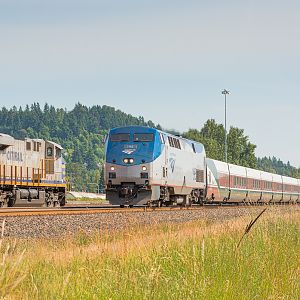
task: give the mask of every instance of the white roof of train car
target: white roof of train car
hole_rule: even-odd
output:
[[[298,185],[298,180],[294,178],[283,176],[282,175],[283,183],[283,184],[296,185]]]
[[[266,181],[272,182],[273,180],[273,174],[271,173],[266,172],[262,171],[261,172],[261,180]]]
[[[274,182],[282,184],[282,176],[277,174],[273,174],[273,182]]]
[[[236,176],[246,177],[246,168],[244,167],[231,164],[227,164],[229,165],[230,174]]]
[[[228,166],[227,163],[220,161],[211,159],[207,159],[208,167],[210,163],[213,164],[218,172],[226,174],[229,174]]]
[[[258,180],[261,180],[261,172],[262,171],[249,168],[246,168],[247,173],[247,177],[250,178]]]

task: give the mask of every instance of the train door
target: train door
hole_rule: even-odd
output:
[[[163,146],[163,150],[161,164],[161,184],[159,194],[159,207],[162,203],[163,202],[168,202],[169,200],[169,192],[167,187],[168,181],[168,157],[169,147],[166,136],[161,133],[160,132],[160,136],[161,142]]]
[[[51,144],[47,142],[46,145],[45,152],[46,150],[45,157],[45,171],[46,175],[54,175],[54,145]]]
[[[164,136],[161,132],[161,136],[162,142],[164,145],[163,163],[162,164],[162,184],[165,186],[167,186],[168,178],[168,160],[169,146],[167,141],[166,136]]]
[[[225,184],[225,188],[224,192],[225,194],[223,200],[224,201],[230,201],[231,195],[231,187],[232,187],[234,182],[234,178],[231,173],[230,170],[229,164],[227,163],[226,162],[228,173],[227,177],[226,175]]]

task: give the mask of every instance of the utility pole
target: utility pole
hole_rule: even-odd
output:
[[[222,92],[223,96],[224,94],[225,100],[225,162],[227,163],[227,135],[227,95],[229,95],[229,91],[225,89]]]

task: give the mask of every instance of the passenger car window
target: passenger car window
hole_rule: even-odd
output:
[[[154,139],[154,135],[151,133],[135,133],[133,139],[134,142],[152,142]]]
[[[115,142],[123,142],[121,141],[129,142],[130,140],[130,134],[128,133],[121,133],[119,134],[111,134],[110,137],[110,141]]]

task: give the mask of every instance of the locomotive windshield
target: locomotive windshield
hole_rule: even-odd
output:
[[[115,142],[124,142],[122,141],[129,142],[130,140],[130,134],[125,133],[121,133],[119,134],[111,134],[110,137],[110,141]]]
[[[151,142],[154,140],[154,136],[153,133],[138,133],[134,134],[133,142],[134,141],[135,142]]]

